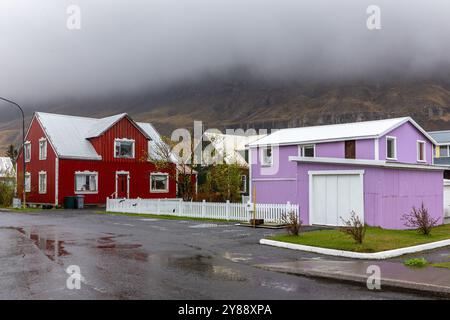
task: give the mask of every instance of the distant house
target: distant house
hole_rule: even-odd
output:
[[[13,164],[10,158],[8,157],[0,157],[0,182],[7,182],[13,184],[15,179],[15,172]]]
[[[449,170],[444,171],[444,175],[446,179],[450,179],[450,130],[446,131],[437,131],[429,132],[430,136],[432,136],[437,143],[435,147],[434,154],[434,164],[444,166],[449,166]]]
[[[218,159],[223,159],[223,163],[228,164],[238,164],[242,169],[242,173],[241,178],[242,180],[241,193],[244,197],[250,193],[249,186],[249,151],[248,144],[256,141],[266,135],[252,135],[222,134],[206,131],[204,134],[205,140],[211,144]]]
[[[27,131],[24,150],[20,150],[18,162],[18,174],[23,174],[22,157],[25,156],[26,167],[25,178],[25,188],[27,195],[27,202],[38,204],[63,205],[65,196],[84,195],[86,204],[105,204],[107,197],[124,198],[176,198],[175,164],[164,170],[157,170],[154,164],[149,161],[149,155],[152,151],[152,145],[161,137],[150,123],[136,122],[125,113],[99,119],[36,112]],[[18,190],[20,194],[23,187],[19,180]]]
[[[299,204],[301,221],[307,225],[342,225],[342,219],[347,220],[353,211],[365,224],[392,229],[400,229],[405,228],[402,215],[410,212],[413,206],[419,207],[423,202],[433,217],[443,219],[443,168],[433,165],[433,147],[437,142],[415,122],[409,117],[343,124],[285,129],[278,131],[250,144],[251,152],[251,185],[256,187],[256,203],[284,203],[289,202]]]

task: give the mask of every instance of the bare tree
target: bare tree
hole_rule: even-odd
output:
[[[436,226],[439,222],[440,218],[433,219],[428,212],[428,208],[425,208],[423,201],[419,209],[417,209],[413,206],[412,210],[409,214],[405,214],[402,216],[402,220],[405,221],[405,226],[417,229],[421,233],[428,236],[431,232],[432,228]]]

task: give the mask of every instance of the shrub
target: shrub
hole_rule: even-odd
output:
[[[404,265],[410,267],[415,267],[420,268],[425,267],[428,263],[428,261],[424,258],[411,258],[413,259],[408,259],[404,261]]]
[[[402,220],[405,221],[404,225],[408,227],[415,228],[421,233],[425,235],[430,235],[432,228],[436,226],[439,222],[440,218],[433,219],[428,212],[427,207],[426,209],[423,202],[418,210],[413,206],[411,213],[402,215]]]
[[[343,220],[344,226],[340,227],[340,231],[349,235],[354,239],[356,243],[361,244],[362,244],[366,232],[367,226],[361,222],[361,221],[354,211],[351,211],[351,216],[349,220],[345,220],[341,217],[342,222]]]
[[[283,213],[281,217],[281,220],[285,227],[288,232],[288,234],[298,236],[300,232],[302,224],[302,222],[299,218],[298,214],[294,212],[291,212],[287,213]]]
[[[13,183],[7,182],[2,182],[4,181],[0,182],[0,206],[3,207],[8,207],[12,205],[12,202],[14,195],[15,188]]]

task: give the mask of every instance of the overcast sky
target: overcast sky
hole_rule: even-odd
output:
[[[125,92],[141,88],[157,88],[181,79],[187,79],[207,73],[219,73],[237,66],[244,66],[267,77],[281,78],[294,77],[317,79],[367,77],[388,73],[407,75],[429,73],[450,65],[450,1],[446,0],[340,0],[70,0],[0,0],[0,95],[23,101],[56,98],[67,95],[80,96]],[[369,31],[366,26],[367,8],[371,3],[381,7],[381,30]],[[81,8],[81,30],[69,31],[66,26],[68,15],[65,10],[73,3]]]

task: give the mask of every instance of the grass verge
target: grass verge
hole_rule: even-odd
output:
[[[373,227],[368,227],[365,238],[362,244],[357,244],[349,236],[338,230],[325,230],[306,232],[302,233],[298,236],[284,235],[286,234],[269,237],[270,240],[280,241],[297,244],[348,251],[372,253],[423,244],[443,240],[450,239],[450,225],[442,225],[432,229],[431,235],[427,236],[419,234],[416,230],[389,230]]]
[[[177,220],[190,220],[194,221],[215,222],[239,222],[235,220],[218,219],[206,218],[185,217],[168,215],[147,214],[125,213],[112,212],[104,211],[95,211],[95,213],[100,214],[105,214],[112,215],[137,217],[150,218],[158,219]]]

